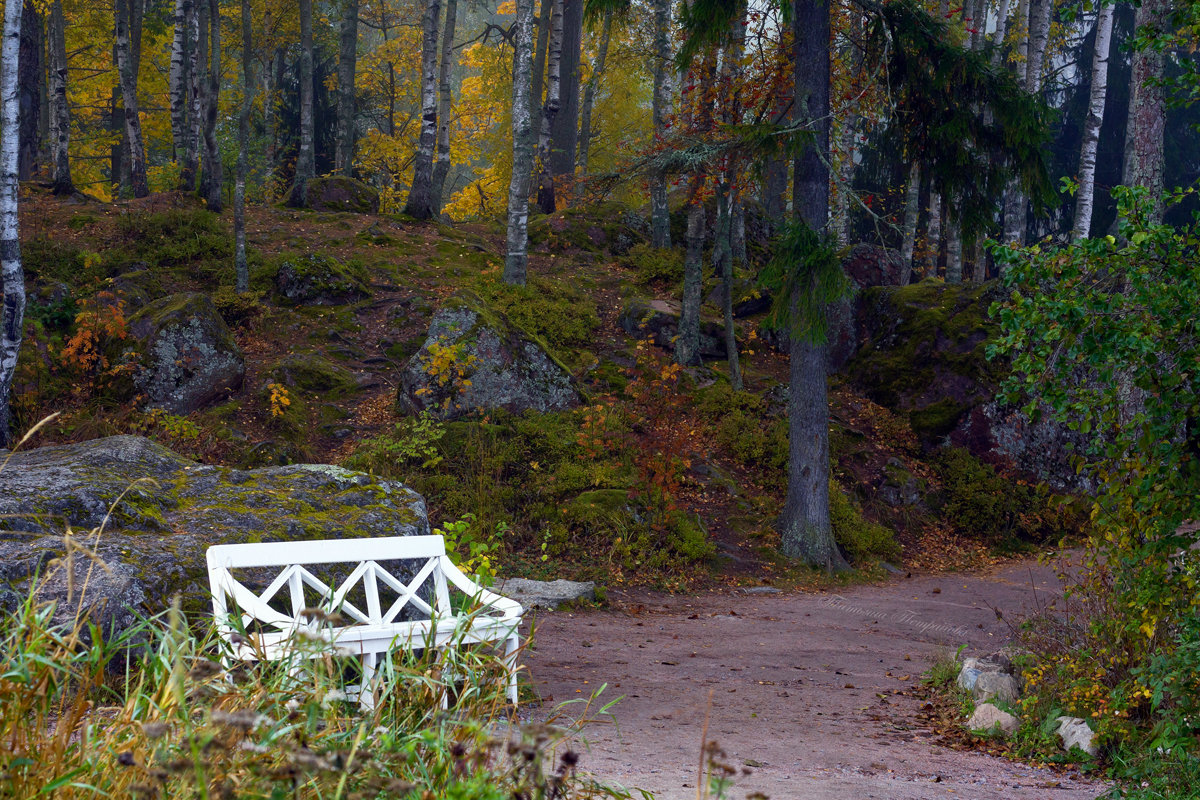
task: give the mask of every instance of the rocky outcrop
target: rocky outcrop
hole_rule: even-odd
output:
[[[673,351],[678,333],[680,314],[679,305],[673,301],[632,298],[625,303],[620,318],[621,327],[630,335],[640,339],[650,337],[658,347]],[[700,355],[702,359],[719,360],[726,358],[723,325],[712,320],[700,320]]]
[[[541,412],[569,409],[578,405],[580,397],[570,372],[550,354],[544,344],[512,323],[508,318],[471,293],[464,292],[451,297],[434,316],[422,347],[409,361],[402,375],[398,398],[400,405],[414,412],[426,410],[444,421],[500,408],[516,414],[530,409]]]
[[[130,318],[130,328],[142,354],[143,369],[135,379],[139,390],[145,395],[149,406],[163,409],[171,413],[185,415],[239,388],[245,375],[243,354],[216,308],[206,294],[190,293],[167,296],[145,306]]]
[[[51,578],[38,589],[43,599],[60,599],[66,569],[50,570],[53,559],[62,559],[69,549],[62,535],[69,528],[105,567],[78,551],[72,556],[74,570],[91,571],[96,587],[94,598],[84,597],[85,609],[101,604],[107,619],[120,627],[128,622],[122,610],[145,599],[157,613],[174,592],[182,592],[189,603],[203,607],[207,597],[204,557],[206,547],[219,543],[332,539],[429,533],[425,501],[405,485],[327,465],[296,465],[243,470],[197,464],[143,437],[117,436],[78,444],[47,447],[14,454],[0,476],[0,584],[20,587],[39,572]]]
[[[362,269],[346,265],[331,256],[314,253],[291,253],[280,258],[276,272],[275,287],[281,301],[295,305],[340,305],[363,299],[369,295],[367,276]]]
[[[314,211],[359,213],[364,214],[373,214],[378,212],[380,199],[378,191],[369,185],[355,179],[339,175],[333,175],[309,180],[306,185],[306,207]]]

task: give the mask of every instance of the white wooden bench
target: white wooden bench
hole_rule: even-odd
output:
[[[363,683],[347,688],[347,695],[369,709],[374,704],[374,679],[382,657],[395,649],[447,648],[460,644],[504,642],[508,698],[517,703],[516,660],[523,609],[519,603],[479,587],[450,561],[441,535],[384,538],[219,545],[206,550],[215,622],[228,658],[247,660],[314,657],[313,640],[333,648],[336,654],[360,658]],[[354,565],[335,590],[313,574],[313,570],[344,569]],[[415,576],[405,581],[390,573],[380,562],[407,562]],[[244,585],[245,578],[268,576],[281,567],[261,593]],[[465,595],[460,611],[453,610],[450,587]],[[330,624],[331,615],[346,624]],[[301,637],[311,642],[301,648]]]

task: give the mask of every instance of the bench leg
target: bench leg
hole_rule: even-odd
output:
[[[364,711],[372,711],[376,705],[374,693],[375,677],[377,670],[379,654],[371,652],[362,654],[362,680],[359,690],[358,702]]]
[[[506,645],[505,662],[507,669],[507,695],[515,707],[518,702],[517,664],[516,662],[519,645],[518,637],[515,634],[508,638]]]

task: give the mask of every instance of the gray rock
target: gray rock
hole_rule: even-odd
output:
[[[1061,716],[1056,719],[1059,724],[1056,732],[1061,738],[1064,751],[1070,751],[1073,747],[1077,747],[1091,757],[1097,756],[1098,750],[1094,742],[1094,733],[1087,722],[1080,718]]]
[[[344,264],[331,256],[315,253],[290,253],[281,258],[277,267],[275,287],[281,300],[294,305],[340,305],[360,300],[368,296],[370,291],[365,270]]]
[[[991,733],[997,729],[1005,735],[1011,735],[1019,728],[1020,722],[1018,718],[990,703],[984,703],[977,706],[967,723],[968,730]]]
[[[223,543],[399,536],[430,533],[425,503],[422,497],[404,485],[334,466],[305,464],[244,470],[200,465],[142,437],[121,436],[70,445],[47,447],[14,454],[6,469],[0,472],[0,515],[8,532],[0,537],[0,583],[18,587],[67,551],[62,536],[67,526],[109,565],[127,565],[137,579],[154,612],[162,610],[171,594],[183,591],[185,599],[204,607],[208,588],[203,553],[209,545]]]
[[[595,599],[595,582],[578,582],[561,579],[549,582],[518,578],[498,579],[493,590],[520,603],[526,608],[537,608],[554,609],[563,604],[579,600],[590,601]]]
[[[1015,677],[1001,672],[993,672],[981,671],[975,681],[971,691],[976,703],[995,699],[1007,703],[1014,703],[1019,696],[1019,686]]]
[[[168,296],[145,306],[130,318],[130,328],[142,351],[145,369],[137,378],[137,386],[145,395],[150,406],[164,409],[171,413],[185,415],[239,388],[245,375],[244,357],[223,319],[206,295],[192,293]]]
[[[548,352],[542,343],[487,305],[476,295],[465,292],[454,296],[433,316],[425,343],[408,363],[401,377],[399,402],[413,411],[425,410],[445,420],[498,409],[519,413],[530,409],[543,412],[569,409],[579,405],[580,397],[570,372]]]
[[[620,318],[620,324],[629,335],[639,338],[650,337],[658,347],[674,350],[674,340],[678,333],[680,310],[676,302],[633,297],[625,303]],[[722,359],[726,357],[723,325],[711,320],[701,320],[700,341],[700,356],[704,359]]]
[[[981,673],[979,669],[964,663],[961,668],[956,682],[958,687],[970,693],[974,688]]]

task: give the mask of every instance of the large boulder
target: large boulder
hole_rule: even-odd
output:
[[[207,296],[199,293],[188,293],[169,296],[145,305],[130,318],[130,329],[143,353],[144,370],[136,377],[137,388],[146,396],[149,406],[161,408],[173,414],[185,415],[211,402],[224,397],[241,386],[245,373],[243,354],[216,308]]]
[[[651,338],[655,345],[673,351],[678,333],[680,317],[680,306],[674,301],[633,297],[625,303],[620,318],[620,324],[629,335],[639,338]],[[724,340],[724,328],[722,324],[711,320],[702,319],[700,326],[700,355],[702,359],[720,360],[727,357]]]
[[[347,212],[367,214],[373,214],[378,212],[380,200],[378,190],[356,179],[338,175],[310,179],[306,185],[306,207],[314,211],[337,212]]]
[[[425,410],[444,420],[497,409],[518,413],[531,409],[540,412],[562,410],[578,406],[580,398],[571,373],[550,354],[544,344],[472,293],[464,292],[451,297],[435,314],[422,347],[409,361],[402,375],[398,398],[401,405],[415,412]]]
[[[1002,360],[988,360],[986,349],[999,333],[997,323],[989,317],[988,307],[1003,294],[999,283],[948,285],[931,278],[912,285],[870,288],[861,294],[857,317],[858,350],[842,370],[853,384],[879,405],[907,416],[916,435],[927,448],[950,444],[964,448],[983,461],[999,468],[1013,469],[1048,483],[1056,489],[1087,490],[1087,479],[1078,475],[1070,462],[1071,454],[1087,451],[1087,437],[1044,415],[1036,421],[997,400],[997,392],[1009,366]]]
[[[362,268],[344,264],[332,256],[315,253],[288,253],[279,259],[275,281],[275,288],[281,300],[291,305],[340,305],[360,300],[368,296],[370,292],[367,276]]]
[[[39,589],[39,598],[60,601],[65,594],[67,544],[62,536],[68,529],[97,556],[98,563],[76,550],[72,569],[103,576],[92,595],[83,599],[85,609],[104,607],[102,620],[119,628],[129,624],[123,610],[146,599],[150,611],[161,611],[171,594],[181,591],[190,606],[204,608],[207,596],[204,556],[207,546],[222,543],[332,539],[428,534],[429,526],[424,498],[404,485],[333,466],[308,464],[241,470],[197,464],[143,437],[119,436],[70,445],[52,446],[13,454],[0,476],[0,583],[22,591],[33,574],[47,575]]]

